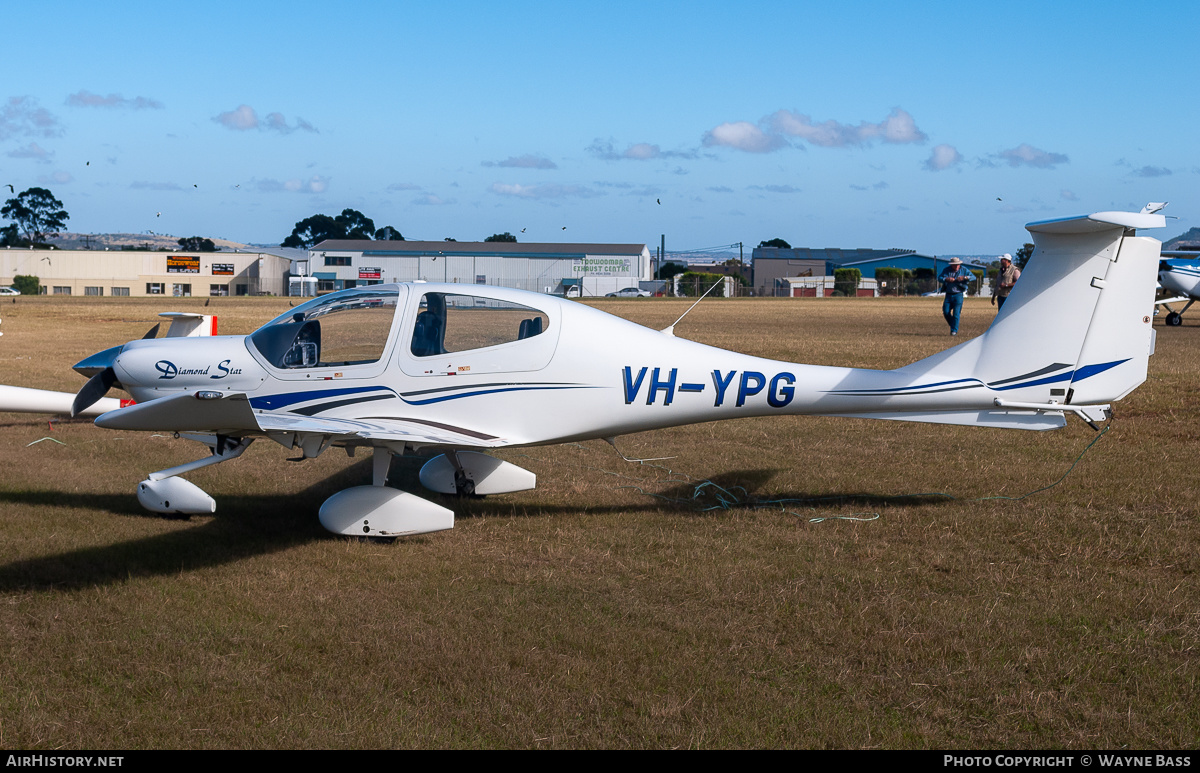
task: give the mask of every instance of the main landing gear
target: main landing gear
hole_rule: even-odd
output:
[[[394,450],[388,447],[375,447],[373,451],[373,485],[352,487],[332,495],[320,506],[319,519],[324,528],[336,534],[385,540],[449,529],[454,525],[454,511],[438,504],[387,486],[387,478]],[[450,450],[428,461],[420,471],[419,478],[423,486],[432,491],[464,497],[477,497],[533,489],[536,484],[536,474],[480,452]],[[212,514],[217,504],[205,491],[177,475],[239,457],[254,440],[217,435],[199,439],[211,446],[213,452],[209,457],[151,474],[138,487],[138,501],[149,511],[172,515]],[[314,436],[301,444],[305,458],[313,458],[329,447],[328,437]]]
[[[1169,306],[1163,305],[1169,312],[1165,318],[1166,325],[1171,326],[1182,326],[1182,316],[1191,306],[1196,300],[1189,300],[1187,304],[1178,312],[1172,311]]]

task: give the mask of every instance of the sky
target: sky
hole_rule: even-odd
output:
[[[1200,65],[1189,39],[1200,25],[1200,3],[1034,2],[539,2],[284,2],[104,3],[47,1],[6,6],[0,70],[0,186],[49,188],[70,214],[68,230],[81,233],[152,232],[278,245],[308,215],[355,209],[411,239],[475,241],[506,230],[525,242],[665,243],[669,252],[744,243],[746,250],[777,236],[798,247],[904,247],[939,256],[1016,253],[1031,221],[1167,202],[1168,228],[1151,234],[1165,240],[1200,224]]]

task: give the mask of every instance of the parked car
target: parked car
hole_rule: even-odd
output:
[[[0,295],[11,296],[21,295],[21,292],[14,287],[4,287],[0,288]]]
[[[606,297],[651,297],[651,293],[635,287],[628,287],[617,291],[606,294]]]

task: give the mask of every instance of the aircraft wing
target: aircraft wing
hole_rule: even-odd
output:
[[[105,428],[143,431],[196,432],[227,434],[236,436],[273,434],[317,435],[326,436],[333,442],[344,440],[361,440],[378,442],[401,442],[415,446],[438,446],[458,448],[492,448],[508,445],[508,440],[461,427],[415,419],[376,417],[361,420],[303,416],[285,411],[254,410],[245,394],[197,393],[182,392],[104,414],[95,421],[97,425]]]
[[[335,441],[340,438],[385,442],[402,442],[415,446],[437,446],[457,448],[493,448],[508,445],[507,440],[459,427],[413,419],[374,418],[366,420],[319,418],[292,415],[281,412],[264,412],[255,415],[263,432],[276,433],[290,433],[331,436]]]
[[[1185,302],[1191,300],[1189,296],[1176,296],[1174,297],[1159,299],[1155,300],[1155,305],[1161,305],[1173,303]]]

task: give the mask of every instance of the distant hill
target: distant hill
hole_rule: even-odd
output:
[[[139,234],[123,233],[101,234],[86,234],[63,232],[49,242],[59,249],[81,249],[118,250],[125,246],[144,247],[154,250],[162,248],[171,249],[179,249],[178,236],[162,234]],[[213,243],[222,251],[253,249],[248,245],[223,239],[213,238]]]
[[[1200,227],[1193,227],[1183,234],[1163,243],[1162,250],[1200,249]]]

